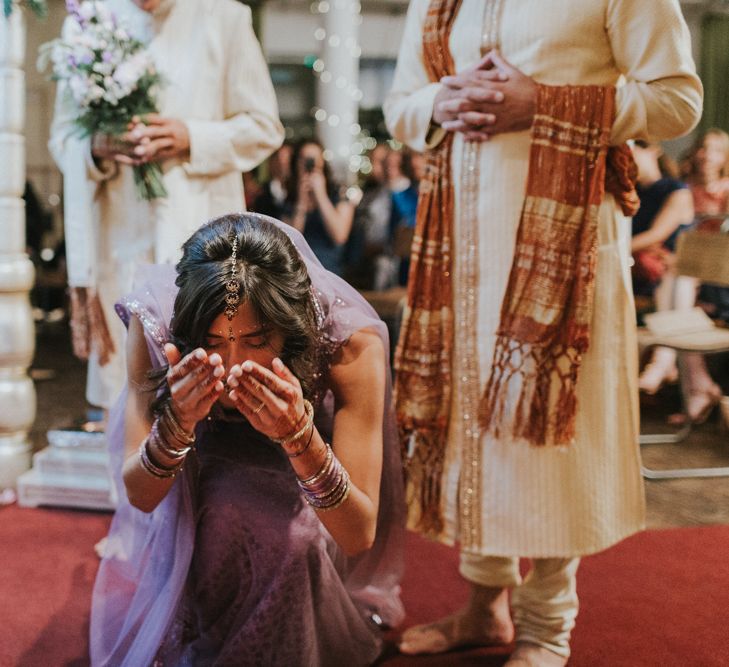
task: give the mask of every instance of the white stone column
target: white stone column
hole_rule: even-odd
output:
[[[350,180],[353,174],[348,170],[351,145],[355,138],[351,130],[352,126],[357,123],[359,103],[362,94],[358,87],[360,46],[358,42],[359,28],[361,23],[360,4],[357,0],[323,0],[318,3],[318,8],[323,17],[323,27],[319,29],[317,37],[322,39],[323,45],[317,93],[319,111],[317,115],[319,136],[324,146],[329,152],[332,169],[340,180]]]
[[[25,48],[25,19],[23,10],[16,6],[8,18],[0,12],[0,489],[14,486],[18,476],[30,467],[31,446],[28,440],[28,432],[34,421],[36,410],[35,387],[26,372],[34,357],[35,335],[29,299],[29,291],[33,283],[34,269],[25,251],[25,221],[23,195],[25,179],[25,145],[24,134],[25,100],[24,58]]]

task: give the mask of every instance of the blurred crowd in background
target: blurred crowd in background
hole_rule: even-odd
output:
[[[371,170],[352,186],[335,182],[324,158],[322,144],[310,138],[296,143],[286,142],[261,167],[243,175],[247,209],[286,221],[300,230],[324,266],[366,293],[379,292],[401,295],[407,283],[410,248],[415,226],[419,183],[425,167],[425,157],[393,141],[381,141],[368,154]],[[676,161],[664,153],[660,145],[639,141],[632,147],[639,171],[638,188],[642,206],[632,222],[633,284],[639,325],[644,312],[702,307],[720,326],[729,322],[729,287],[700,283],[694,278],[677,275],[675,258],[677,236],[689,230],[711,233],[729,233],[729,133],[712,128],[699,136],[692,149]],[[64,246],[47,247],[45,241],[52,228],[50,216],[28,181],[25,194],[28,252],[39,273],[32,299],[37,319],[51,320],[65,318]],[[672,415],[673,423],[688,418],[695,422],[703,422],[722,396],[729,393],[729,365],[721,355],[708,364],[702,355],[686,355],[685,391],[688,415]],[[678,379],[676,351],[659,347],[644,354],[639,385],[644,394],[653,395]]]
[[[678,162],[666,155],[660,146],[640,141],[634,143],[633,151],[638,168],[638,193],[642,204],[632,221],[633,285],[639,321],[645,312],[673,310],[686,311],[695,306],[700,306],[720,325],[726,325],[729,320],[729,287],[712,284],[702,284],[695,278],[679,275],[676,263],[676,245],[679,235],[688,231],[712,234],[729,232],[729,134],[719,129],[709,129],[698,137],[692,149]],[[687,418],[696,423],[704,422],[726,392],[729,375],[725,357],[716,358],[711,373],[704,355],[686,354],[683,359],[685,371],[682,379],[687,414],[674,414],[668,419],[676,424]],[[665,385],[678,381],[677,352],[673,349],[658,346],[647,353],[639,380],[640,390],[649,395],[657,394]]]

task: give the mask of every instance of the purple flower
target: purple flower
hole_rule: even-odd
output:
[[[80,5],[78,0],[66,0],[66,8],[70,15],[72,15],[77,22],[81,25],[83,25],[84,21],[80,13]]]
[[[105,50],[102,55],[102,58],[103,62],[111,62],[113,57],[111,53],[111,52]]]

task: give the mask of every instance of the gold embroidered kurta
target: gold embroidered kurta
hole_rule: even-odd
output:
[[[500,310],[511,266],[528,171],[529,131],[499,135],[482,144],[467,143],[456,134],[452,162],[455,196],[453,258],[454,323],[453,390],[441,505],[445,526],[438,539],[450,543],[458,540],[466,551],[491,555],[549,557],[577,556],[601,550],[644,526],[644,501],[638,446],[637,357],[634,310],[628,265],[630,225],[608,194],[599,211],[598,262],[591,344],[580,371],[575,443],[566,448],[540,447],[480,433],[476,410],[489,374]],[[554,4],[531,0],[505,0],[497,13],[494,0],[463,0],[449,40],[457,72],[479,60],[485,44],[497,43],[504,57],[535,80],[548,85],[580,84],[613,85],[620,83],[612,139],[617,144],[631,138],[666,139],[688,132],[700,118],[701,88],[692,60],[688,32],[676,0],[642,3],[625,0],[560,0]],[[414,0],[411,4],[392,90],[385,107],[386,123],[395,137],[419,151],[439,139],[430,124],[434,99],[441,84],[429,82],[422,61],[422,26],[429,0]],[[410,525],[418,523],[419,502],[410,502]]]

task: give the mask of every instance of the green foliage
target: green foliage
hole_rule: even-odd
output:
[[[44,18],[47,14],[47,7],[46,0],[3,0],[3,11],[5,17],[9,17],[12,13],[13,7],[16,4],[27,7],[31,11],[40,18]]]

